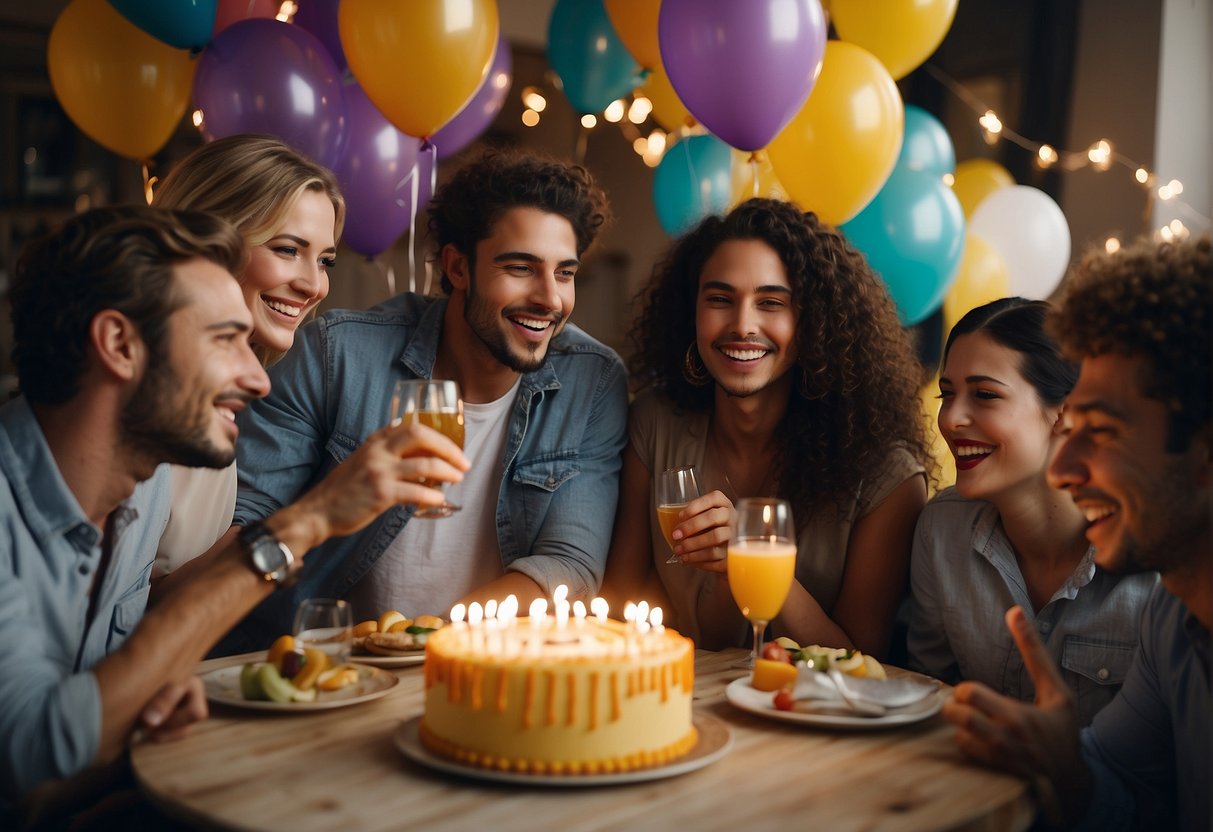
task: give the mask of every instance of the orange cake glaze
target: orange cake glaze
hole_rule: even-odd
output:
[[[468,765],[522,773],[574,775],[612,773],[665,764],[687,753],[698,740],[692,722],[693,642],[669,629],[638,633],[633,626],[612,621],[571,621],[561,629],[549,618],[536,628],[524,617],[502,631],[470,626],[449,626],[432,634],[427,642],[425,669],[425,712],[419,733],[428,750]]]

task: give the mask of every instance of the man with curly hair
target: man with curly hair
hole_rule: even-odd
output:
[[[1006,621],[1036,685],[1035,705],[1005,699],[977,683],[960,684],[944,715],[957,725],[960,749],[976,759],[1034,779],[1049,821],[1067,827],[1209,830],[1211,745],[1210,628],[1213,623],[1213,521],[1209,515],[1213,469],[1213,340],[1210,333],[1213,287],[1209,237],[1177,243],[1142,242],[1114,254],[1089,257],[1072,280],[1051,326],[1067,353],[1083,362],[1079,381],[1067,401],[1068,434],[1050,467],[1050,483],[1068,491],[1089,519],[1086,534],[1101,568],[1123,573],[1157,569],[1162,578],[1143,612],[1140,647],[1120,694],[1079,734],[1072,698],[1021,608],[1011,607]]]
[[[615,505],[626,415],[626,371],[616,354],[568,322],[575,303],[575,280],[582,256],[609,217],[605,196],[585,169],[529,155],[492,151],[458,171],[431,199],[429,226],[445,297],[424,297],[406,292],[368,311],[334,310],[301,330],[295,348],[270,372],[274,391],[242,415],[236,524],[245,524],[273,511],[342,459],[388,420],[394,384],[403,379],[452,379],[459,384],[465,404],[465,450],[472,467],[447,498],[463,509],[450,519],[415,519],[411,509],[391,510],[363,532],[326,545],[309,563],[293,598],[275,599],[254,612],[224,649],[257,649],[290,626],[292,607],[299,599],[319,595],[350,598],[358,618],[373,618],[388,610],[444,614],[455,602],[517,596],[523,606],[565,584],[573,597],[593,595],[601,581]]]
[[[887,291],[863,258],[839,232],[787,202],[753,198],[723,217],[710,217],[677,242],[655,273],[632,336],[636,346],[633,371],[641,390],[633,404],[607,581],[608,600],[665,595],[675,627],[709,649],[748,644],[749,628],[732,598],[726,576],[726,544],[735,524],[734,502],[740,497],[777,496],[791,501],[798,539],[795,581],[773,629],[798,641],[853,648],[881,657],[888,652],[897,607],[906,586],[914,524],[927,496],[923,467],[928,455],[917,389],[922,373]],[[657,476],[666,468],[695,465],[704,494],[680,512],[671,551],[659,526],[652,497]]]

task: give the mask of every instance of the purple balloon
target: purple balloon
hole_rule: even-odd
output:
[[[208,140],[244,132],[272,134],[323,165],[331,167],[341,158],[347,130],[347,115],[339,71],[321,42],[312,34],[296,26],[274,20],[248,19],[232,24],[217,35],[199,58],[193,89],[194,105],[204,113],[203,134]]]
[[[338,25],[338,10],[339,0],[306,0],[299,5],[293,19],[293,23],[312,33],[319,39],[333,59],[339,71],[344,71],[348,65],[339,36]]]
[[[488,74],[473,97],[454,118],[433,135],[431,140],[435,147],[439,159],[446,158],[461,150],[481,135],[501,110],[512,83],[512,59],[509,44],[502,34],[498,41],[494,58]]]
[[[359,253],[373,257],[388,249],[424,208],[430,197],[433,154],[419,152],[421,141],[400,131],[380,112],[355,82],[345,87],[345,97],[349,112],[349,134],[345,153],[334,169],[348,205],[342,242]],[[414,179],[417,185],[417,211],[412,210]]]
[[[828,29],[819,0],[751,0],[742,4],[733,0],[662,0],[659,15],[658,33],[661,58],[672,86],[692,116],[729,145],[750,152],[765,147],[801,109],[820,74]]]

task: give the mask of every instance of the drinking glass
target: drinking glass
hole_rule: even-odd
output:
[[[391,424],[395,425],[406,420],[428,426],[444,434],[462,449],[464,444],[464,408],[458,384],[452,380],[413,379],[397,381],[394,389],[391,404]],[[426,518],[447,517],[460,510],[460,506],[445,501],[442,505],[418,509],[412,516]]]
[[[678,522],[677,517],[690,500],[700,496],[695,470],[693,466],[683,466],[665,470],[659,474],[656,487],[656,512],[661,529],[671,552],[665,563],[681,563],[673,551],[675,542],[672,536],[673,531]]]
[[[296,645],[299,649],[310,647],[318,649],[330,656],[330,666],[348,661],[350,655],[353,635],[352,610],[346,601],[337,599],[315,598],[302,601],[295,615],[294,626]]]
[[[763,633],[767,624],[778,614],[788,595],[794,576],[797,550],[791,508],[786,500],[770,498],[743,498],[737,502],[737,529],[728,546],[727,575],[732,595],[742,613],[753,625],[754,639],[748,666],[752,667],[761,650]]]

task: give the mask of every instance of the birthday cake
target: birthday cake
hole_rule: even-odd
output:
[[[644,622],[618,622],[599,617],[564,619],[535,614],[528,618],[459,622],[434,633],[427,642],[425,668],[425,710],[419,737],[431,752],[467,765],[519,773],[572,775],[616,773],[666,764],[690,751],[698,739],[692,723],[693,643],[673,630]]]

